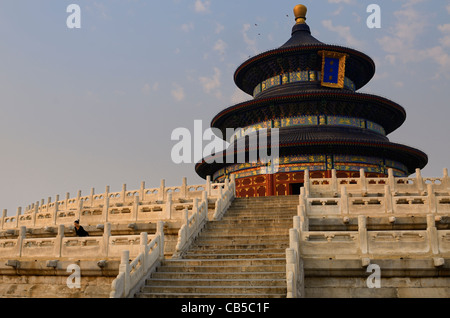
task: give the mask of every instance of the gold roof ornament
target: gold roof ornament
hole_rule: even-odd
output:
[[[307,7],[305,5],[299,4],[301,5],[297,5],[294,7],[294,11],[295,19],[297,24],[305,24],[306,22]]]

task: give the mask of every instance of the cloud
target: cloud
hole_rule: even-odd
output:
[[[348,4],[352,4],[355,2],[352,0],[328,0],[329,3],[336,4],[342,4],[340,3]]]
[[[190,23],[186,23],[182,25],[181,24],[181,29],[182,31],[187,33],[188,32],[192,31],[194,29],[194,25],[191,21]]]
[[[196,12],[201,13],[205,13],[209,12],[209,9],[211,2],[210,0],[206,0],[204,1],[200,0],[196,0],[195,3],[194,7]]]
[[[251,27],[250,24],[244,24],[243,26],[242,33],[244,41],[247,45],[247,49],[251,51],[252,54],[257,54],[258,52],[257,48],[256,47],[256,40],[249,37],[248,32],[249,31]]]
[[[333,32],[335,32],[345,41],[347,45],[352,46],[350,47],[360,48],[364,46],[362,42],[356,39],[351,33],[351,28],[347,26],[334,26],[331,20],[324,20],[323,22],[322,20],[322,25],[327,29]]]
[[[450,14],[450,4],[448,5],[447,5],[446,9],[449,14]]]
[[[171,94],[174,99],[179,102],[183,101],[185,99],[185,95],[184,88],[179,85],[175,83],[173,83],[174,88],[172,89]]]
[[[217,98],[221,98],[222,94],[220,90],[221,84],[220,78],[221,76],[221,72],[219,68],[215,67],[214,70],[214,75],[211,77],[200,77],[199,80],[205,92],[209,94],[214,94]]]
[[[435,46],[429,45],[429,48],[424,48],[416,43],[419,36],[424,33],[428,24],[422,13],[412,7],[418,3],[423,2],[423,0],[411,0],[401,6],[403,8],[393,13],[397,20],[397,22],[389,32],[391,34],[378,39],[377,40],[381,47],[387,54],[385,58],[390,64],[394,65],[399,62],[404,64],[413,63],[418,63],[429,60],[440,66],[436,72],[438,78],[441,74],[449,78],[450,68],[450,54],[442,47],[450,47],[450,24],[439,25],[438,28],[444,35]]]
[[[221,39],[219,39],[215,44],[213,48],[213,50],[217,52],[221,57],[222,62],[224,59],[225,51],[228,45]]]
[[[343,6],[339,6],[339,8],[335,11],[330,14],[333,16],[337,16],[341,14],[344,8]]]
[[[251,96],[244,92],[238,88],[235,88],[235,90],[232,96],[231,95],[231,100],[230,100],[232,104],[238,104],[247,101],[251,99]]]
[[[446,24],[442,25],[439,25],[438,28],[444,35],[444,37],[439,39],[441,45],[445,47],[450,47],[450,24]]]
[[[146,95],[147,95],[153,91],[158,91],[160,86],[159,82],[155,82],[152,86],[150,83],[145,83],[142,89],[142,93]]]
[[[225,28],[222,24],[216,22],[216,27],[215,32],[216,34],[220,34]]]

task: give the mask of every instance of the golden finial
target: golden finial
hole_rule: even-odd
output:
[[[307,7],[303,5],[299,4],[301,5],[296,5],[294,8],[294,14],[296,18],[296,23],[299,24],[305,24],[306,22]]]

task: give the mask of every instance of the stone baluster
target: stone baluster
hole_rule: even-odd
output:
[[[392,192],[395,197],[396,189],[397,189],[396,185],[396,181],[394,175],[393,170],[394,169],[390,168],[388,170],[388,185],[389,185]]]
[[[429,213],[435,214],[437,211],[437,206],[436,197],[433,184],[427,184],[427,194],[428,198],[427,199],[429,207]]]
[[[385,205],[386,213],[390,214],[394,213],[393,206],[393,202],[392,193],[390,189],[390,185],[385,185],[384,188],[385,192],[384,197],[385,195]]]
[[[364,169],[360,169],[360,186],[361,192],[363,197],[367,196],[367,180],[365,175],[365,171]]]
[[[137,221],[138,217],[139,209],[139,204],[140,200],[139,196],[134,196],[133,208],[132,213],[132,219],[133,221]]]
[[[105,257],[109,257],[109,243],[111,235],[111,224],[110,222],[106,222],[104,225],[104,230],[102,238],[102,253]]]
[[[7,217],[7,209],[3,209],[1,224],[1,229],[4,229],[5,218]]]
[[[122,185],[122,190],[120,196],[121,194],[121,201],[124,205],[126,204],[126,200],[127,196],[126,198],[127,185],[125,184]]]
[[[81,190],[78,190],[77,195],[76,203],[77,207],[77,217],[76,217],[81,223],[81,218],[83,206],[83,200],[81,200],[81,196],[82,194]]]
[[[93,207],[94,206],[94,202],[95,188],[91,188],[90,197],[89,199],[90,203],[90,207]]]
[[[17,244],[15,248],[16,248],[16,252],[15,254],[19,257],[23,256],[22,255],[22,252],[23,242],[26,237],[26,228],[25,226],[21,226],[19,230],[19,235],[17,240]]]
[[[160,201],[164,201],[165,199],[165,179],[162,179],[160,184],[160,188],[158,194],[158,200]]]
[[[140,191],[139,196],[141,200],[141,201],[145,201],[145,181],[142,181],[140,187]]]
[[[50,208],[51,201],[51,197],[48,197],[47,201],[47,205],[46,212],[49,212]]]
[[[450,191],[450,179],[448,174],[448,170],[449,169],[445,168],[443,170],[443,174],[442,183],[445,190]]]
[[[359,215],[358,218],[358,231],[359,237],[360,251],[362,255],[363,256],[367,254],[368,252],[368,243],[367,222],[367,217],[363,215]]]
[[[104,223],[108,222],[109,215],[109,204],[110,200],[109,196],[110,190],[110,186],[106,186],[104,197],[104,204],[102,214],[102,222]]]
[[[434,255],[439,254],[439,250],[438,243],[439,242],[438,238],[438,234],[435,222],[435,216],[432,214],[428,214],[427,217],[427,229],[428,235],[430,242],[430,246],[431,250]]]
[[[70,198],[70,193],[68,192],[66,192],[65,203],[65,210],[67,211],[69,208],[69,202],[68,202]]]
[[[17,209],[15,223],[15,228],[18,228],[19,226],[19,220],[20,216],[22,213],[22,207],[18,207]]]
[[[188,178],[184,177],[182,179],[181,191],[180,192],[181,198],[186,198],[188,193],[187,188],[187,179]]]
[[[337,178],[336,169],[332,169],[332,179],[331,183],[332,187],[332,195],[335,197],[337,197],[339,192],[338,189],[338,182]]]
[[[54,257],[61,257],[63,241],[64,236],[65,226],[61,224],[58,227],[58,232],[56,238],[54,249]]]
[[[421,170],[420,169],[416,169],[416,184],[419,195],[424,195],[424,182],[423,178],[421,174]]]
[[[340,214],[343,215],[347,215],[349,214],[348,197],[347,188],[346,186],[342,186],[341,189],[340,208]]]
[[[168,193],[167,196],[167,200],[165,206],[166,211],[165,212],[165,218],[169,220],[172,216],[172,193]]]
[[[36,223],[37,215],[39,212],[39,201],[37,201],[35,207],[34,212],[32,214],[32,226],[35,227]]]
[[[309,169],[306,169],[304,173],[304,182],[305,194],[306,198],[310,197],[310,180]]]
[[[123,252],[122,250],[121,261],[119,267],[119,274],[124,272],[124,292],[125,298],[129,294],[131,286],[130,285],[130,270],[131,268],[129,258],[129,250],[124,250]]]
[[[206,178],[205,191],[207,191],[208,195],[211,195],[211,176],[208,175]]]
[[[57,216],[59,208],[59,195],[56,195],[54,205],[53,219],[52,224],[55,225],[56,225]]]

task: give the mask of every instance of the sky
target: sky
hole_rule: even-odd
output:
[[[3,0],[0,4],[0,209],[8,209],[8,215],[14,215],[18,206],[24,207],[34,202],[70,192],[72,198],[80,190],[87,195],[92,187],[100,194],[108,184],[112,191],[119,191],[125,183],[128,189],[138,189],[142,180],[146,182],[146,187],[159,187],[162,178],[170,186],[181,185],[182,177],[187,177],[189,185],[205,183],[194,171],[194,163],[174,164],[170,152],[177,142],[170,139],[173,130],[183,127],[193,131],[195,120],[202,120],[204,130],[208,128],[212,118],[223,109],[252,98],[238,89],[233,80],[233,74],[238,66],[251,56],[279,47],[289,39],[295,23],[292,8],[300,2],[308,7],[307,21],[313,36],[325,43],[350,47],[368,54],[376,62],[376,75],[360,92],[375,94],[391,99],[404,107],[407,113],[407,120],[399,129],[388,136],[391,141],[415,147],[428,154],[429,162],[422,172],[424,177],[441,177],[443,168],[450,167],[450,101],[450,0],[398,0],[388,1],[326,0],[278,1],[258,0]],[[366,22],[370,14],[366,11],[369,4],[378,4],[381,9],[381,28],[369,28]],[[71,3],[80,6],[81,28],[68,28],[67,20],[71,13],[66,10]]]

